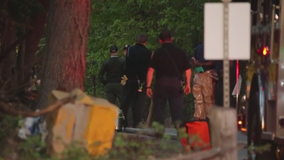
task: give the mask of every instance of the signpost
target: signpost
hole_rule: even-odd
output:
[[[228,44],[229,37],[228,36],[228,26],[229,28],[228,22],[229,24],[228,19],[229,14],[228,9],[229,9],[228,4],[231,0],[223,0],[223,6],[224,4],[223,11],[223,48],[224,55],[223,68],[223,73],[226,73],[224,74],[223,75],[223,83],[224,81],[223,89],[224,87],[223,94],[224,95],[223,102],[224,100],[223,104],[225,108],[226,107],[229,108],[230,106],[230,85],[229,86],[230,79],[229,64],[228,47],[229,47]]]
[[[230,3],[232,0],[222,0],[224,3],[205,3],[204,26],[204,58],[207,60],[223,60],[223,72],[224,92],[223,90],[224,98],[224,108],[217,107],[213,107],[210,111],[211,144],[213,148],[223,147],[227,148],[232,147],[236,147],[237,143],[237,120],[236,109],[230,108],[230,60],[246,60],[250,59],[250,18],[250,3]],[[224,154],[220,159],[227,160],[237,160],[237,151],[233,150]]]
[[[230,4],[231,0],[223,0],[223,3],[205,3],[204,26],[205,35],[204,40],[204,55],[206,60],[223,60],[223,64],[224,100],[224,107],[226,108],[230,107],[230,81],[229,60],[250,60],[250,38],[251,34],[250,21],[251,21],[250,14],[250,3],[231,3]]]

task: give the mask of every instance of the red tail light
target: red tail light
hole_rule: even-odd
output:
[[[242,115],[238,115],[237,118],[237,124],[238,130],[242,130],[241,129],[243,125],[243,119],[242,121],[243,116]]]
[[[263,54],[261,55],[265,56],[267,55],[270,54],[270,51],[268,47],[264,47],[261,49],[257,49],[257,53],[259,54]]]
[[[268,54],[269,54],[269,50],[268,47],[263,47],[262,53],[264,56]]]

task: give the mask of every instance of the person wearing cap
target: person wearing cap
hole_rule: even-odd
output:
[[[136,44],[128,48],[128,51],[125,58],[125,74],[127,78],[126,84],[124,85],[122,102],[121,109],[127,118],[128,111],[131,105],[133,116],[133,127],[138,127],[138,126],[142,120],[145,113],[145,102],[147,97],[146,94],[146,85],[145,85],[147,70],[150,62],[151,56],[151,50],[147,49],[145,45],[147,44],[148,36],[144,34],[140,34],[137,38]],[[128,126],[128,121],[126,118],[126,126]]]
[[[124,56],[126,56],[128,49],[130,46],[131,45],[125,45],[123,48]]]
[[[117,46],[114,45],[110,47],[110,51],[111,57],[102,64],[102,66],[99,71],[98,77],[102,84],[106,86],[105,87],[106,99],[110,102],[114,104],[116,104],[116,100],[118,100],[121,105],[121,99],[123,88],[124,87],[120,84],[121,80],[122,75],[123,77],[124,62],[125,64],[124,59],[118,56],[118,50]]]
[[[173,44],[172,43],[173,39],[169,31],[165,30],[160,33],[159,38],[160,42],[162,46],[156,50],[153,56],[148,70],[147,77],[147,94],[153,101],[153,121],[164,125],[164,116],[167,100],[169,103],[170,111],[173,122],[176,128],[179,128],[184,121],[183,109],[184,107],[184,94],[186,95],[191,92],[190,84],[191,76],[191,66],[188,58],[186,52],[181,49]],[[154,73],[155,71],[156,84],[155,82],[154,92],[152,92],[151,85]],[[185,85],[183,85],[183,76],[184,72],[186,78]]]

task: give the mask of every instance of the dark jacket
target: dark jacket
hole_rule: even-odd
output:
[[[105,85],[108,83],[120,83],[121,79],[121,78],[123,75],[124,63],[125,63],[123,58],[117,57],[111,57],[111,58],[104,62],[102,65],[101,69],[100,69],[98,77],[101,82]],[[105,77],[106,75],[106,79]]]
[[[156,50],[153,56],[150,65],[151,69],[152,67],[156,72],[156,79],[158,79],[164,77],[174,77],[179,78],[182,82],[183,80],[183,75],[185,71],[191,68],[187,54],[187,53],[180,48],[176,46],[171,43],[163,43],[161,47]]]
[[[206,63],[210,61],[205,60],[204,57],[204,46],[202,42],[201,44],[199,44],[196,48],[194,52],[194,58],[200,62],[201,63]],[[216,68],[214,67],[217,65],[213,65],[211,66],[202,66],[204,70],[205,71],[211,70]]]
[[[128,50],[125,61],[125,68],[124,72],[125,74],[128,78],[128,80],[138,80],[138,78],[141,82],[145,82],[148,69],[151,58],[151,54],[152,54],[151,50],[147,49],[144,45],[138,43],[133,46],[131,46]]]

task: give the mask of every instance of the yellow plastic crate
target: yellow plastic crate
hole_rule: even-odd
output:
[[[111,148],[113,140],[115,133],[115,123],[118,116],[118,108],[104,99],[98,98],[94,98],[89,96],[77,89],[69,93],[58,91],[53,91],[52,94],[56,99],[61,99],[74,94],[77,95],[77,99],[76,99],[74,104],[69,103],[61,107],[58,111],[56,115],[54,120],[54,124],[52,128],[52,141],[51,145],[53,152],[60,154],[67,146],[72,144],[72,142],[78,142],[88,150],[88,152],[94,156],[105,154],[107,150]]]

